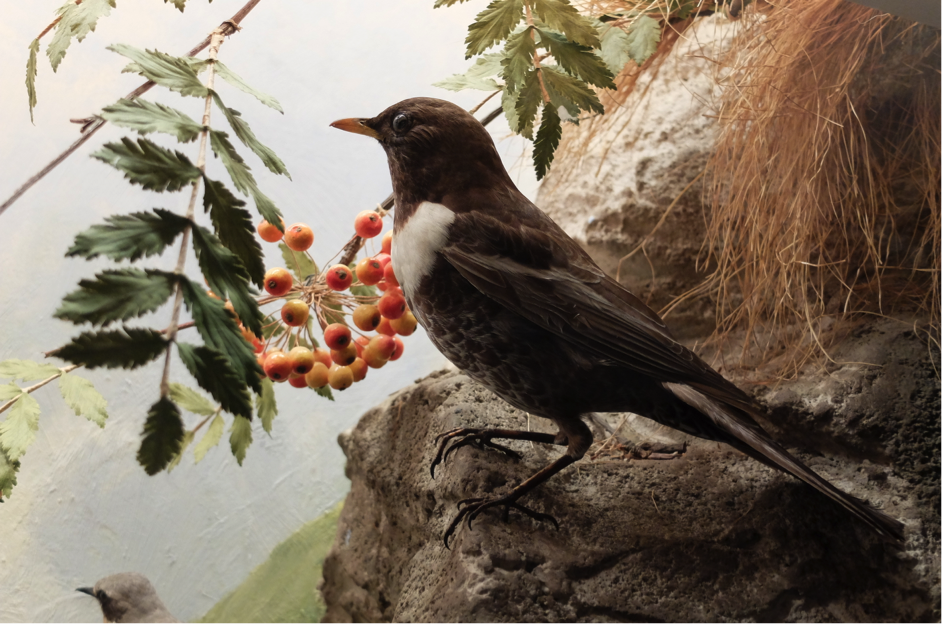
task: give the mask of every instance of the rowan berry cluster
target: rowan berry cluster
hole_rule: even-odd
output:
[[[365,378],[370,368],[380,368],[402,356],[404,346],[400,336],[413,335],[417,326],[416,318],[408,308],[391,261],[392,232],[388,232],[382,239],[380,253],[362,259],[353,266],[337,264],[302,281],[295,278],[287,269],[280,267],[269,269],[264,276],[264,287],[269,296],[260,300],[261,304],[281,301],[280,314],[270,313],[263,326],[264,340],[259,339],[245,329],[244,334],[254,347],[260,364],[268,377],[276,382],[286,382],[295,387],[344,389]],[[274,243],[282,240],[291,253],[307,255],[315,237],[311,228],[300,222],[282,230],[263,220],[256,229],[263,240]],[[355,218],[355,231],[360,238],[369,239],[378,236],[382,229],[382,217],[378,212],[364,211]],[[322,334],[323,348],[314,336],[312,320],[316,320]]]

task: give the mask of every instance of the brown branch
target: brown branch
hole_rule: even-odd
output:
[[[47,175],[85,143],[107,122],[103,118],[93,117],[93,121],[82,126],[82,136],[52,161],[15,191],[0,207],[0,216],[28,190]],[[245,17],[261,0],[250,0],[231,18],[223,22],[219,27],[226,36],[233,34],[240,29],[240,23]],[[142,95],[156,84],[151,81],[147,81],[124,97],[130,100]],[[212,35],[209,35],[199,44],[188,52],[186,56],[194,56],[209,46]]]

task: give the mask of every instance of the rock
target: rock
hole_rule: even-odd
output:
[[[585,459],[561,473],[522,501],[559,519],[559,530],[513,513],[506,523],[495,513],[487,513],[457,532],[450,551],[440,541],[462,498],[507,491],[558,456],[560,449],[515,442],[507,445],[525,456],[518,462],[496,451],[461,448],[430,478],[436,434],[461,426],[526,429],[528,418],[456,371],[437,373],[391,396],[340,438],[352,487],[342,512],[336,540],[325,563],[322,591],[328,609],[324,621],[815,621],[851,620],[938,621],[939,611],[939,380],[924,344],[899,324],[884,322],[845,340],[834,359],[844,362],[866,350],[878,368],[849,364],[836,367],[827,378],[810,374],[772,388],[757,386],[778,439],[798,445],[796,455],[839,487],[878,506],[906,523],[906,544],[900,549],[880,541],[864,526],[809,487],[717,443],[690,438],[687,452],[677,460],[625,460],[615,447],[600,453],[600,439]],[[550,432],[548,421],[532,417],[529,427]],[[643,438],[657,433],[657,425],[628,435]],[[650,422],[633,416],[625,426]],[[609,423],[621,423],[622,415],[608,415]]]

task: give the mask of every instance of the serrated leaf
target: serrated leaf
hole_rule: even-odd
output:
[[[243,324],[257,335],[261,335],[261,323],[264,316],[261,312],[257,302],[248,291],[248,274],[235,254],[225,247],[214,234],[207,229],[194,224],[192,231],[194,249],[202,272],[210,287],[219,297],[230,300],[236,313]]]
[[[184,62],[194,73],[198,75],[202,72],[209,66],[210,62],[208,59],[201,59],[194,57],[185,56],[183,57],[175,57],[179,60]],[[143,76],[143,69],[137,62],[130,62],[121,71],[121,73],[134,73]]]
[[[222,162],[237,189],[244,194],[252,197],[255,202],[257,209],[264,219],[272,223],[280,223],[281,214],[272,201],[259,190],[249,167],[235,150],[225,132],[210,130],[210,140],[213,151]]]
[[[96,275],[94,280],[80,280],[78,289],[65,296],[60,307],[54,312],[54,317],[72,322],[76,324],[87,323],[104,326],[118,320],[126,320],[157,310],[172,294],[176,278],[173,274],[154,270],[143,271],[135,268],[106,270]]]
[[[465,40],[467,45],[466,58],[482,53],[495,43],[506,38],[523,18],[523,0],[493,0],[484,11],[478,14],[468,30],[468,34]]]
[[[284,175],[290,179],[292,179],[281,159],[269,148],[260,142],[254,134],[249,125],[236,110],[226,107],[217,93],[212,92],[214,101],[223,113],[238,138],[258,156],[269,170],[276,174]]]
[[[184,12],[185,4],[186,0],[164,0],[165,3],[169,3],[174,5],[181,13]]]
[[[609,70],[616,76],[631,59],[628,49],[631,41],[627,34],[623,29],[616,26],[612,26],[605,24],[601,31],[601,44],[599,53]]]
[[[107,403],[103,396],[96,390],[91,382],[74,374],[63,374],[59,379],[58,383],[60,392],[67,405],[79,416],[83,416],[103,429],[108,415],[106,411]]]
[[[225,411],[251,419],[252,415],[251,399],[245,385],[233,369],[229,361],[219,350],[204,346],[195,347],[186,343],[178,343],[178,350],[182,361],[201,387],[208,391]],[[211,406],[214,412],[215,407]]]
[[[47,364],[39,363],[28,360],[11,359],[0,362],[0,379],[8,379],[27,381],[31,380],[44,379],[60,372],[59,368],[51,364]]]
[[[255,235],[255,229],[249,212],[241,207],[246,203],[237,198],[220,182],[209,179],[204,176],[205,188],[203,202],[205,210],[209,213],[217,235],[222,243],[238,257],[253,282],[260,287],[263,286],[265,269],[262,249]]]
[[[436,0],[435,5],[434,3],[433,8],[437,8],[451,6],[457,3],[462,3],[468,0]]]
[[[183,288],[184,300],[192,315],[195,324],[206,345],[224,354],[235,372],[237,378],[257,392],[261,390],[259,377],[263,372],[256,359],[253,348],[243,337],[234,320],[220,300],[211,298],[197,283],[185,279],[181,281]]]
[[[180,383],[169,383],[169,395],[172,401],[182,408],[192,413],[205,416],[213,415],[216,411],[216,406],[198,392]]]
[[[231,85],[254,97],[263,104],[284,114],[284,112],[278,100],[271,96],[257,90],[249,85],[239,76],[233,72],[225,65],[220,61],[215,61],[215,70],[218,76]]]
[[[502,54],[495,53],[484,55],[476,59],[474,64],[464,74],[455,74],[448,78],[432,84],[434,86],[454,91],[459,91],[470,88],[487,91],[493,91],[502,87],[492,77],[499,73],[501,69]]]
[[[614,88],[613,75],[604,64],[601,58],[595,54],[593,48],[584,45],[569,41],[563,36],[555,32],[538,29],[542,45],[547,49],[557,62],[560,67],[570,74],[579,78],[584,82],[606,89]]]
[[[0,449],[0,497],[4,497],[9,498],[13,487],[17,484],[16,473],[20,466],[20,461],[10,461]]]
[[[629,56],[640,66],[656,51],[661,37],[661,30],[658,20],[646,15],[641,15],[629,27],[627,35],[629,40],[626,49]]]
[[[16,461],[23,455],[30,444],[34,441],[40,413],[39,403],[29,394],[23,393],[20,397],[7,412],[7,417],[0,425],[0,449],[10,461]]]
[[[240,416],[235,416],[230,432],[230,445],[232,452],[240,466],[241,466],[245,457],[247,449],[253,441],[250,421]]]
[[[125,177],[132,183],[141,185],[145,189],[159,192],[168,191],[176,191],[198,179],[201,173],[184,154],[161,147],[144,138],[139,138],[136,142],[124,136],[119,143],[107,143],[91,156],[109,164],[125,173]]]
[[[549,103],[544,106],[540,126],[534,144],[533,156],[537,180],[541,180],[546,174],[551,164],[562,133],[561,120],[553,104]]]
[[[143,135],[153,132],[160,132],[174,136],[183,144],[195,140],[203,129],[203,126],[184,113],[163,104],[151,102],[142,99],[130,100],[121,99],[116,103],[103,109],[101,116],[108,121],[113,123],[136,131]]]
[[[324,387],[314,389],[315,393],[331,401],[335,400],[332,393],[330,386],[322,386]]]
[[[315,275],[319,274],[319,270],[317,266],[305,252],[293,252],[284,242],[279,242],[279,248],[286,267],[293,273],[298,280],[303,283],[310,275]]]
[[[207,452],[218,444],[224,432],[225,423],[223,417],[218,413],[210,423],[206,432],[200,441],[194,448],[194,457],[195,463],[199,463],[205,456]]]
[[[336,323],[348,325],[346,317],[343,312],[343,308],[337,297],[330,293],[321,299],[321,308],[325,319],[328,324]]]
[[[512,34],[505,45],[503,58],[501,62],[502,70],[501,75],[505,82],[507,91],[516,92],[521,84],[526,82],[527,72],[533,70],[533,58],[536,51],[536,44],[532,35],[534,27],[528,26],[519,32]]]
[[[539,72],[543,70],[532,69],[527,75],[524,85],[520,89],[515,100],[516,126],[510,126],[513,131],[529,139],[533,140],[533,124],[538,110],[543,102],[543,96],[539,81]]]
[[[151,476],[163,470],[180,451],[185,432],[183,422],[178,408],[168,397],[161,397],[159,401],[151,407],[144,425],[142,442],[137,454],[137,460]]]
[[[262,381],[262,392],[256,396],[255,402],[256,406],[256,412],[264,430],[270,434],[272,429],[272,423],[278,412],[273,383],[268,377]]]
[[[543,73],[544,83],[554,106],[564,106],[572,117],[576,117],[580,111],[588,111],[600,114],[604,113],[604,108],[595,92],[584,83],[560,70],[552,66],[543,66]]]
[[[179,450],[172,458],[165,469],[169,473],[178,466],[181,461],[186,450],[192,442],[194,438],[194,432],[185,429],[183,438],[180,444]]]
[[[152,212],[143,212],[105,217],[106,225],[95,225],[77,235],[74,243],[65,256],[79,256],[91,259],[101,255],[117,260],[127,259],[133,261],[145,256],[160,254],[190,224],[190,220],[163,209],[157,208]]]
[[[142,75],[155,83],[185,96],[206,97],[209,93],[209,89],[201,83],[190,62],[155,50],[143,50],[124,44],[114,44],[106,48],[132,60],[137,64],[136,68]]]
[[[88,368],[104,367],[109,368],[136,368],[154,359],[166,349],[167,343],[162,334],[154,330],[137,328],[122,328],[121,330],[84,332],[56,351],[55,356],[72,363],[84,365]]]
[[[60,18],[55,31],[46,52],[54,72],[58,67],[74,37],[79,43],[91,32],[95,30],[98,18],[109,16],[111,8],[115,8],[115,0],[85,0],[78,5],[73,0],[69,0],[56,11]]]
[[[4,403],[17,396],[24,391],[12,381],[10,384],[0,385],[0,402]]]
[[[551,28],[563,33],[568,40],[597,49],[600,44],[597,32],[590,20],[582,15],[566,0],[533,0],[532,7],[542,22]]]
[[[501,93],[501,103],[505,116],[512,131],[517,132],[516,128],[519,126],[519,117],[516,111],[516,94],[506,89]]]
[[[33,112],[37,104],[37,97],[35,85],[37,74],[37,57],[40,45],[39,38],[32,40],[28,48],[29,52],[26,71],[26,83],[28,98],[30,117],[31,122],[34,122]]]

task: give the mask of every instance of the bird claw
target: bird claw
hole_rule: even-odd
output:
[[[522,456],[508,447],[495,443],[491,439],[495,434],[486,429],[458,428],[439,434],[436,438],[438,449],[430,467],[431,477],[435,477],[435,468],[446,461],[451,453],[463,446],[470,445],[480,449],[495,449],[514,459],[519,460]],[[450,441],[457,439],[449,446]]]
[[[445,548],[450,549],[449,540],[463,521],[467,523],[468,529],[473,530],[472,523],[479,514],[490,508],[500,506],[504,507],[502,518],[505,522],[509,520],[509,513],[511,509],[515,510],[539,522],[550,522],[558,531],[559,525],[556,519],[551,515],[535,511],[516,502],[511,493],[510,495],[494,499],[478,498],[470,498],[459,501],[457,505],[459,511],[445,532],[443,537]]]

